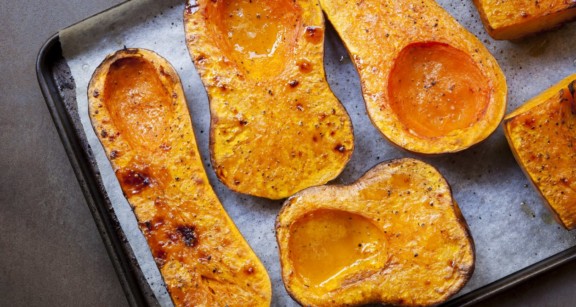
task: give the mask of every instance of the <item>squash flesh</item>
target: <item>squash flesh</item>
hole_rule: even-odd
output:
[[[143,150],[147,148],[160,148],[167,135],[163,130],[165,122],[171,121],[172,109],[170,95],[162,84],[152,64],[140,58],[124,58],[115,62],[110,69],[106,78],[105,89],[105,101],[112,120],[120,133],[128,138],[131,145]],[[153,96],[157,99],[148,99]]]
[[[283,41],[293,42],[297,33],[289,28],[294,27],[293,21],[297,20],[302,10],[293,2],[269,1],[231,0],[225,0],[221,9],[212,8],[207,14],[214,14],[213,19],[218,30],[227,36],[226,45],[221,47],[227,48],[226,53],[230,54],[235,63],[239,63],[248,78],[258,79],[269,78],[283,72],[285,64],[284,60],[292,48]]]
[[[324,286],[353,266],[361,265],[367,258],[374,257],[380,250],[385,248],[385,238],[383,233],[368,219],[360,215],[344,211],[330,210],[317,210],[306,215],[295,222],[291,227],[291,235],[289,240],[290,258],[294,265],[294,269],[306,282],[310,286]]]
[[[233,1],[216,1],[202,0],[195,3],[189,3],[185,15],[186,41],[192,58],[209,96],[211,115],[210,139],[212,164],[219,179],[232,190],[252,195],[274,199],[285,198],[304,188],[325,183],[338,175],[349,160],[354,148],[352,125],[346,111],[331,91],[326,81],[323,66],[323,54],[324,20],[317,2],[310,0],[289,1],[277,0],[264,2],[239,0]],[[251,52],[261,55],[270,54],[262,57],[250,57]],[[244,34],[238,34],[238,29],[248,29]],[[264,34],[267,38],[259,39]],[[240,19],[239,11],[243,12]]]
[[[505,122],[505,133],[517,161],[527,176],[539,191],[559,222],[568,230],[576,228],[576,168],[574,164],[576,160],[576,103],[575,99],[576,75],[572,75],[560,82],[556,85],[532,99],[516,111],[506,117]]]
[[[178,77],[169,63],[150,51],[139,49],[125,49],[107,57],[94,73],[88,89],[90,117],[94,128],[112,165],[125,196],[133,209],[141,230],[148,243],[153,256],[176,306],[206,305],[219,306],[269,305],[271,298],[271,286],[266,270],[225,212],[210,185],[199,154],[183,92]]]
[[[474,267],[474,245],[457,205],[452,198],[449,186],[435,169],[425,163],[411,159],[399,159],[378,165],[357,181],[349,186],[326,186],[309,188],[298,193],[286,201],[277,219],[276,232],[279,249],[283,280],[289,293],[302,305],[326,306],[359,305],[373,303],[414,306],[439,304],[462,288],[472,274]],[[322,255],[333,254],[346,249],[343,260],[337,261],[331,260],[332,256],[321,259]],[[339,242],[337,234],[353,241]],[[308,255],[306,260],[297,258],[319,251],[319,255]],[[300,263],[307,260],[312,262],[305,265]],[[318,272],[322,266],[324,273]]]
[[[519,39],[535,33],[541,32],[552,29],[576,18],[576,1],[570,0],[542,0],[538,1],[526,0],[503,1],[497,0],[474,0],[474,3],[480,13],[481,18],[487,31],[494,39],[505,40],[510,40]]]
[[[197,70],[208,93],[211,115],[210,138],[212,164],[219,179],[232,190],[252,195],[274,199],[285,198],[306,187],[325,183],[335,178],[342,170],[351,157],[354,146],[352,125],[346,111],[331,91],[325,78],[323,64],[323,46],[324,22],[321,11],[314,0],[284,1],[216,1],[203,0],[189,3],[184,15],[187,45]],[[244,33],[238,29],[248,29]]]
[[[494,58],[480,41],[465,29],[434,1],[430,0],[418,1],[383,1],[367,0],[358,2],[352,5],[346,0],[321,0],[321,6],[346,46],[359,74],[362,85],[362,92],[370,119],[386,138],[396,145],[409,151],[424,154],[437,154],[457,152],[468,148],[484,140],[497,128],[505,113],[507,90],[505,77]],[[406,100],[424,93],[423,87],[409,89],[409,84],[399,87],[395,82],[394,67],[399,67],[400,74],[410,67],[403,56],[403,52],[415,46],[444,46],[463,60],[464,70],[448,68],[444,70],[444,77],[455,80],[463,80],[465,73],[473,73],[472,80],[477,80],[483,83],[466,87],[475,90],[479,90],[479,94],[471,94],[466,91],[461,92],[454,107],[458,106],[461,110],[444,112],[455,123],[450,125],[441,124],[439,128],[417,125],[409,113],[428,111],[429,107],[402,109],[397,106],[416,102]],[[433,101],[433,105],[450,105],[450,93],[448,89],[441,92],[436,89],[437,95],[446,94],[442,100]],[[417,116],[433,124],[435,119],[427,119],[427,114],[418,114]],[[462,110],[468,108],[470,103],[473,111]],[[462,118],[449,114],[463,114]],[[443,118],[442,113],[432,117]],[[396,98],[403,100],[393,102]],[[431,60],[439,58],[435,55]]]
[[[390,106],[399,119],[409,129],[420,136],[429,138],[440,137],[456,130],[468,128],[484,115],[489,102],[490,94],[489,82],[467,54],[448,45],[433,43],[410,45],[403,49],[390,73],[389,83],[390,101]]]

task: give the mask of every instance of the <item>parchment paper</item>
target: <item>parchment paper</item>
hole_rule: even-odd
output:
[[[460,153],[432,158],[407,154],[388,143],[372,125],[368,118],[362,98],[357,74],[341,42],[331,27],[327,25],[325,63],[327,76],[332,89],[349,112],[355,129],[356,149],[349,164],[335,183],[351,183],[379,162],[394,158],[409,156],[421,159],[437,167],[452,186],[454,195],[469,225],[475,242],[477,259],[475,274],[460,295],[478,288],[537,262],[576,244],[574,233],[568,232],[555,223],[551,215],[514,160],[500,128],[486,142]],[[267,268],[273,284],[273,306],[292,306],[297,305],[287,294],[282,283],[274,233],[274,221],[282,202],[265,200],[232,192],[218,181],[210,165],[208,147],[209,113],[207,96],[186,49],[182,21],[184,5],[182,0],[134,0],[60,32],[60,38],[65,56],[75,81],[79,115],[115,211],[141,266],[161,305],[168,306],[172,304],[143,236],[138,228],[134,215],[122,192],[101,146],[92,129],[87,110],[87,85],[93,72],[106,55],[125,47],[147,48],[155,51],[172,63],[181,77],[199,146],[210,181],[227,211]],[[499,62],[507,77],[509,92],[508,111],[511,111],[528,99],[576,70],[576,40],[567,38],[576,38],[576,24],[520,42],[496,42],[487,36],[471,1],[439,0],[440,4],[483,41]]]

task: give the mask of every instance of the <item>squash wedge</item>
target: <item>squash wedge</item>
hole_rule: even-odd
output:
[[[140,49],[124,49],[108,56],[93,74],[88,90],[90,117],[95,131],[103,146],[116,174],[123,192],[133,209],[141,230],[148,243],[175,305],[183,306],[269,306],[271,298],[271,285],[266,270],[226,213],[211,187],[202,164],[180,80],[173,68],[167,61],[151,51]]]
[[[529,35],[553,29],[559,27],[563,24],[576,18],[576,1],[570,0],[515,0],[511,1],[491,0],[474,0],[474,3],[478,10],[485,27],[489,35],[495,39],[502,40],[513,40],[522,38]]]
[[[307,187],[326,183],[339,175],[349,160],[354,148],[352,124],[346,111],[331,91],[325,77],[323,62],[324,19],[321,10],[316,0],[278,0],[262,1],[240,0],[200,0],[187,3],[184,15],[186,40],[191,57],[207,91],[210,102],[211,117],[210,138],[212,164],[219,179],[233,191],[273,199],[281,199]]]
[[[322,186],[306,189],[287,199],[277,218],[276,231],[284,284],[292,297],[304,306],[353,306],[374,303],[389,305],[410,306],[433,305],[443,302],[462,288],[473,273],[475,260],[474,245],[465,221],[452,197],[450,188],[440,173],[428,164],[414,159],[400,159],[379,164],[354,183],[347,186]]]
[[[576,229],[576,74],[566,78],[547,90],[530,100],[506,117],[504,121],[505,134],[514,155],[521,168],[543,197],[545,202],[551,209],[557,221],[568,230]]]
[[[433,0],[365,0],[351,2],[347,0],[320,0],[322,8],[345,44],[359,74],[364,98],[368,113],[373,123],[389,141],[408,151],[425,154],[441,154],[461,151],[484,140],[497,128],[505,113],[507,90],[505,78],[497,62],[479,40],[464,28]]]

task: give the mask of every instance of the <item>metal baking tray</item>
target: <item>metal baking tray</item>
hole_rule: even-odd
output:
[[[497,219],[504,215],[518,214],[525,217],[510,219],[515,222],[534,223],[529,229],[545,228],[546,232],[560,236],[548,240],[564,240],[566,248],[552,253],[543,249],[540,257],[537,252],[529,259],[538,259],[528,263],[511,261],[517,269],[500,278],[484,283],[480,280],[485,271],[483,265],[477,265],[475,275],[481,275],[473,285],[469,285],[458,295],[442,306],[469,306],[544,272],[576,259],[576,240],[572,240],[573,235],[550,223],[550,216],[536,198],[537,193],[526,186],[528,182],[522,175],[503,140],[501,128],[485,143],[459,154],[436,158],[416,156],[392,149],[377,155],[362,147],[392,146],[382,139],[377,133],[363,129],[356,129],[356,137],[359,133],[368,135],[355,147],[362,152],[357,155],[356,160],[371,156],[371,160],[360,166],[352,160],[351,170],[345,172],[336,182],[350,182],[366,169],[385,159],[401,156],[412,156],[437,166],[453,186],[456,197],[475,237],[475,229],[480,229],[492,219]],[[64,58],[59,35],[55,34],[43,45],[39,53],[36,67],[39,84],[65,149],[116,271],[129,303],[133,306],[156,306],[160,305],[150,280],[142,269],[111,202],[98,168],[93,149],[88,142],[78,114],[76,95],[76,85],[67,62]],[[339,65],[351,65],[343,48],[332,28],[327,22],[326,38],[326,58],[328,79],[335,93],[343,100],[356,128],[358,119],[366,116],[365,112],[359,110],[358,105],[347,104],[342,98],[360,94],[358,89],[343,92],[343,88],[358,86],[357,76],[349,74],[340,79],[332,76]],[[479,181],[487,185],[491,180],[485,177],[500,171],[515,168],[512,185],[518,187],[511,192],[528,193],[527,198],[517,195],[511,198],[519,201],[508,211],[492,214],[484,203],[504,198],[497,196],[483,197],[481,191],[469,191],[468,186],[474,186]],[[561,33],[517,43],[502,43],[490,50],[498,57],[498,51],[511,53],[510,57],[504,57],[507,64],[516,62],[523,63],[520,50],[526,50],[526,55],[541,54],[548,44],[557,40]],[[509,92],[510,99],[516,99],[508,104],[509,111],[523,103],[524,99],[544,89],[544,85],[527,90],[517,84],[528,81],[525,76],[509,67],[503,67],[512,85]],[[482,235],[475,245],[485,255],[480,261],[487,261],[499,246],[485,246],[487,242]],[[518,242],[517,248],[512,248],[507,257],[524,257],[525,250],[519,248],[525,242]],[[461,201],[462,197],[475,200],[484,207]],[[478,34],[481,30],[477,23],[472,23],[473,33]],[[212,184],[222,185],[215,181],[211,170],[207,168]],[[457,174],[450,174],[450,168],[464,169]],[[526,233],[526,242],[533,241],[532,233]],[[499,160],[484,163],[477,161],[487,158]],[[465,170],[472,161],[480,165]],[[514,225],[509,225],[510,229],[500,229],[500,231],[514,231]],[[488,45],[495,44],[488,39],[483,40]],[[223,188],[215,188],[216,192],[222,194]],[[530,69],[530,63],[525,63],[525,69]],[[378,136],[378,141],[366,140]],[[463,11],[470,16],[476,13]],[[274,300],[273,305],[283,305]],[[388,151],[396,156],[387,156]],[[462,12],[461,8],[454,8],[458,12]],[[548,72],[547,79],[553,80]],[[512,94],[523,98],[513,98]],[[461,196],[467,193],[473,196]],[[355,97],[360,102],[362,97]],[[207,157],[207,152],[200,152]],[[557,76],[558,80],[565,76]],[[276,283],[275,290],[280,286]]]

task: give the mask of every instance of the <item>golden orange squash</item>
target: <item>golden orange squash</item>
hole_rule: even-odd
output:
[[[576,1],[570,0],[510,0],[506,1],[498,0],[473,0],[476,6],[487,31],[494,39],[505,40],[509,40],[518,39],[536,33],[552,29],[560,26],[564,23],[572,20],[576,18]]]
[[[352,2],[345,0],[320,0],[322,8],[345,44],[359,74],[364,98],[369,116],[376,127],[393,143],[409,151],[426,154],[437,154],[461,151],[484,140],[497,128],[505,113],[507,90],[505,78],[497,62],[479,40],[464,28],[433,0],[367,0]]]
[[[266,270],[222,207],[207,178],[197,146],[185,98],[178,75],[167,61],[151,51],[140,49],[125,49],[108,56],[93,74],[88,90],[90,117],[95,131],[102,144],[116,174],[123,192],[133,209],[141,230],[149,245],[175,306],[269,306],[271,299],[271,285]]]
[[[290,295],[303,306],[346,306],[379,303],[386,305],[414,306],[439,304],[457,292],[466,284],[474,269],[474,245],[465,221],[452,197],[450,188],[441,174],[430,165],[414,159],[399,159],[378,165],[368,172],[356,182],[347,186],[320,186],[303,190],[287,200],[277,218],[276,231],[284,284]]]
[[[350,158],[354,147],[352,124],[346,111],[331,91],[326,81],[323,65],[324,22],[322,12],[316,0],[278,0],[262,1],[240,0],[199,0],[187,4],[184,16],[187,46],[208,94],[211,113],[210,142],[212,163],[219,179],[232,190],[252,195],[274,199],[285,198],[304,188],[325,183],[339,175]]]
[[[576,74],[570,76],[527,102],[505,118],[505,134],[516,159],[527,176],[536,187],[560,223],[569,230],[576,228],[576,89]]]

